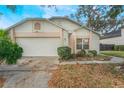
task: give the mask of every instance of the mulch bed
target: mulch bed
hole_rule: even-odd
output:
[[[112,57],[108,56],[98,55],[94,57],[83,56],[85,57],[78,57],[72,58],[66,61],[109,61],[110,61]],[[63,60],[61,60],[59,61],[63,62]],[[65,61],[67,60],[64,60]]]
[[[101,61],[108,61],[112,58],[111,57],[105,56],[100,56],[90,57],[84,56],[86,57],[77,57],[76,60],[79,61],[94,61],[92,60]]]
[[[117,72],[114,68],[118,65],[114,64],[86,64],[84,65],[76,64],[74,65],[60,65],[57,70],[53,71],[52,77],[49,81],[48,83],[49,87],[60,88],[113,88],[117,87],[121,88],[123,87],[124,89],[124,77],[122,73],[121,72]]]

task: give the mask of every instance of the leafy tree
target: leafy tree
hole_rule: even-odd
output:
[[[102,33],[106,33],[112,31],[117,30],[123,26],[124,24],[124,16],[120,16],[123,12],[124,14],[124,6],[120,5],[103,5],[105,6],[101,5],[79,5],[77,9],[77,12],[74,14],[70,14],[70,17],[75,20],[76,20],[82,24],[86,25],[86,26],[92,30],[97,31]],[[55,8],[56,11],[58,11],[57,7],[55,6],[57,5],[49,5],[47,6],[43,6],[41,7]]]
[[[124,24],[124,18],[123,18],[124,16],[120,16],[123,12],[124,11],[123,6],[114,6],[110,5],[106,6],[96,5],[79,5],[76,13],[75,14],[71,14],[71,18],[72,18],[78,21],[83,24],[84,24],[89,28],[92,30],[98,31],[104,33],[115,30],[117,30],[123,26]]]
[[[120,5],[112,5],[111,7],[110,5],[110,10],[108,11],[107,16],[108,16],[113,19],[116,19],[118,15],[122,13],[123,11],[124,13],[124,6]]]

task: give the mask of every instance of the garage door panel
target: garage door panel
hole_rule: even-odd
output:
[[[57,49],[60,45],[60,39],[58,38],[17,38],[17,43],[22,47],[24,51],[23,56],[57,56]]]

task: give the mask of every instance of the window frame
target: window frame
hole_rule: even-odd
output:
[[[89,42],[89,38],[85,38],[81,39],[83,40],[83,49],[89,49]],[[84,48],[84,40],[87,40],[88,41],[87,44],[88,48]],[[86,46],[86,45],[85,44],[85,46]]]
[[[35,22],[34,25],[34,29],[36,32],[41,30],[41,23],[39,22]],[[38,26],[38,27],[37,28],[37,26]]]
[[[82,49],[83,45],[82,47],[82,38],[77,38],[76,41],[76,49]],[[80,39],[81,40],[81,44],[78,44],[78,40]]]
[[[77,50],[82,49],[87,49],[88,51],[89,47],[89,38],[78,38],[76,39],[76,48]],[[87,45],[88,43],[88,48],[84,48],[84,40],[88,40]],[[81,47],[80,48],[77,46],[80,45],[79,43],[78,45],[78,41],[77,40],[80,39],[81,39],[81,43]],[[86,46],[86,45],[85,44],[85,46]]]

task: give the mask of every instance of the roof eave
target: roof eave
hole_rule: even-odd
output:
[[[26,18],[22,20],[7,28],[4,30],[8,30],[7,31],[14,27],[15,27],[27,21],[29,21],[33,20],[31,21],[36,20],[47,20],[44,18]]]
[[[85,26],[81,26],[80,28],[76,29],[75,30],[75,31],[79,30],[83,28],[89,30],[87,31],[91,31],[96,34],[100,37],[100,34],[95,31],[92,30]]]

